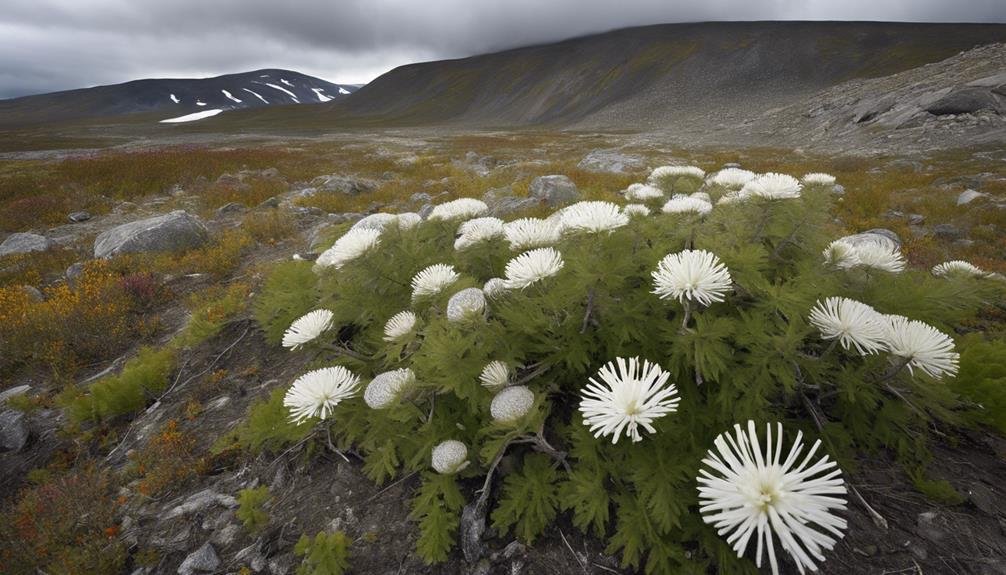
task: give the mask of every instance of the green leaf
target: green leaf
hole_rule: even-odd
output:
[[[464,505],[464,499],[457,486],[453,475],[444,475],[428,472],[423,475],[423,482],[416,497],[414,498],[410,517],[419,522],[420,534],[416,546],[417,552],[426,563],[431,564],[446,561],[449,551],[455,546],[455,534],[459,525],[460,511]]]
[[[493,527],[502,532],[507,532],[512,526],[518,538],[529,544],[555,519],[559,502],[557,484],[558,474],[552,466],[552,460],[545,455],[534,453],[525,456],[521,471],[505,477],[501,499],[492,514]]]

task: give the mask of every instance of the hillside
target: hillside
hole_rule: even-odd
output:
[[[275,69],[263,69],[247,72],[200,79],[143,79],[120,84],[87,88],[29,96],[0,101],[0,125],[26,125],[94,117],[105,117],[147,112],[163,114],[165,119],[183,117],[190,114],[229,110],[293,104],[328,102],[342,98],[356,90],[355,86],[335,84],[294,71]]]

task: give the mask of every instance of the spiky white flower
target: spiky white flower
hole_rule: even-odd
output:
[[[960,260],[953,260],[936,265],[932,269],[932,275],[939,277],[946,277],[955,275],[977,277],[984,277],[990,274],[980,268],[968,262]]]
[[[318,309],[310,312],[295,320],[285,332],[282,339],[282,346],[295,350],[316,338],[324,332],[331,328],[334,314],[326,309]]]
[[[514,421],[526,415],[530,410],[534,402],[534,393],[525,386],[511,386],[499,391],[493,399],[490,406],[491,417],[496,421],[505,423]]]
[[[835,184],[836,178],[830,174],[824,173],[808,173],[803,176],[802,181],[804,185],[811,185],[830,186]]]
[[[651,215],[651,210],[646,206],[642,204],[628,204],[622,207],[623,213],[631,217],[645,217]]]
[[[417,316],[412,311],[402,311],[391,317],[386,323],[384,329],[384,341],[395,341],[407,335],[413,331],[418,320]]]
[[[504,223],[501,219],[493,217],[483,217],[469,220],[461,224],[458,231],[459,235],[456,240],[454,246],[456,250],[463,250],[482,242],[504,235]]]
[[[744,554],[753,535],[757,541],[755,564],[761,568],[763,552],[766,548],[773,575],[780,573],[775,550],[775,538],[795,562],[800,573],[817,570],[816,562],[825,561],[823,551],[832,549],[847,527],[847,522],[834,512],[846,509],[846,488],[839,468],[826,454],[810,465],[820,444],[818,439],[803,458],[802,432],[798,432],[786,458],[782,459],[783,451],[782,424],[776,423],[776,436],[773,442],[771,423],[766,425],[767,432],[763,449],[753,421],[749,421],[746,433],[738,423],[734,427],[734,437],[728,431],[718,436],[714,442],[715,448],[708,451],[697,479],[701,513],[705,523],[712,524],[740,556]]]
[[[506,280],[502,278],[491,278],[484,283],[483,291],[488,298],[495,299],[503,295],[508,291],[506,285]]]
[[[504,234],[513,251],[553,245],[561,239],[561,226],[558,220],[545,220],[537,218],[522,218],[504,224]]]
[[[367,229],[380,231],[384,230],[386,226],[396,223],[399,218],[394,214],[379,212],[364,217],[353,224],[350,230]]]
[[[934,378],[939,379],[944,375],[955,376],[958,371],[959,354],[955,351],[954,341],[950,336],[923,322],[896,315],[890,315],[886,318],[886,338],[889,352],[907,362],[906,366],[914,375],[914,369],[918,368]]]
[[[422,270],[415,275],[411,281],[412,293],[412,300],[414,301],[421,297],[433,295],[440,293],[443,289],[457,281],[460,277],[452,265],[446,264],[434,264]]]
[[[417,213],[411,212],[406,212],[397,215],[397,224],[400,230],[405,231],[413,229],[422,222],[422,216]]]
[[[506,363],[496,360],[487,364],[482,371],[479,377],[480,382],[484,387],[495,390],[505,387],[509,384],[510,370]]]
[[[651,185],[640,183],[635,183],[628,186],[624,193],[625,199],[631,201],[644,202],[657,199],[664,197],[664,193],[661,189]]]
[[[486,306],[486,302],[485,295],[481,289],[472,287],[460,290],[449,299],[446,311],[448,321],[453,322],[457,322],[476,317],[481,316]]]
[[[359,257],[379,244],[381,231],[377,229],[359,228],[350,230],[336,241],[334,245],[321,254],[315,262],[314,269],[317,270],[329,267],[340,268],[347,263]]]
[[[736,190],[728,192],[719,198],[716,203],[718,205],[727,205],[741,203],[749,199],[749,197]]]
[[[754,172],[738,168],[725,168],[712,175],[708,180],[710,184],[716,185],[728,189],[739,190],[746,184],[756,178],[757,176]]]
[[[828,247],[822,253],[825,263],[832,266],[844,269],[849,269],[859,265],[859,260],[856,246],[842,239],[838,239],[830,243]]]
[[[652,170],[647,180],[652,183],[659,182],[668,178],[690,177],[700,180],[705,177],[705,171],[695,166],[661,166]]]
[[[447,440],[440,443],[433,449],[431,457],[431,465],[437,473],[448,475],[457,473],[464,469],[469,465],[468,456],[468,450],[465,444],[456,440]]]
[[[789,175],[770,172],[757,177],[743,186],[740,192],[742,196],[765,198],[771,200],[800,198],[801,184],[797,179]]]
[[[634,442],[641,441],[640,426],[650,433],[656,432],[652,424],[654,420],[676,411],[679,401],[675,385],[667,383],[670,373],[663,370],[659,365],[645,361],[641,363],[638,358],[618,358],[602,367],[597,374],[600,381],[590,377],[590,383],[583,390],[579,408],[585,422],[596,437],[612,436],[613,445],[617,443],[623,431]]]
[[[707,192],[698,191],[698,192],[691,193],[689,197],[711,203],[711,197]]]
[[[628,216],[622,213],[618,205],[611,202],[599,201],[582,201],[568,206],[562,210],[561,222],[564,233],[574,233],[578,232],[595,233],[614,230],[627,224],[629,220]]]
[[[364,402],[373,409],[385,409],[398,401],[412,387],[416,380],[414,372],[407,367],[381,373],[374,377],[364,390]]]
[[[713,207],[711,203],[703,199],[681,195],[677,195],[664,204],[661,211],[665,213],[686,213],[691,212],[705,215],[712,211]]]
[[[654,292],[662,299],[675,298],[683,303],[687,299],[707,306],[714,302],[723,301],[725,293],[731,289],[732,279],[725,265],[713,253],[703,250],[685,250],[678,253],[666,255],[659,263],[657,269],[651,273],[654,280]]]
[[[811,311],[809,320],[821,333],[821,338],[829,340],[837,339],[845,349],[849,349],[851,343],[862,356],[885,350],[886,323],[883,316],[870,306],[855,300],[839,297],[829,297],[823,301],[818,301]]]
[[[297,378],[285,395],[283,403],[290,411],[290,417],[296,423],[312,417],[317,417],[324,420],[341,401],[355,396],[360,378],[342,366],[334,366],[311,371]]]
[[[870,267],[893,273],[898,273],[904,270],[907,264],[897,245],[890,241],[865,241],[855,245],[855,250],[858,266]]]
[[[489,211],[488,205],[484,202],[480,200],[472,198],[461,198],[441,204],[434,207],[428,217],[431,220],[448,220],[467,219],[477,217],[482,215]]]
[[[523,289],[541,280],[556,274],[563,268],[564,264],[561,253],[552,248],[538,248],[524,253],[510,260],[505,267],[505,288],[510,289]]]

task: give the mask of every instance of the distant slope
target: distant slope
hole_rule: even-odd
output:
[[[227,110],[291,104],[321,103],[341,99],[356,90],[356,86],[335,84],[294,71],[275,69],[265,69],[202,79],[147,79],[118,84],[29,96],[0,101],[0,125],[24,125],[94,117],[104,117],[146,112],[163,113],[164,118],[180,117],[210,110]]]
[[[865,23],[861,22],[718,22],[660,25],[625,29],[553,43],[466,58],[402,66],[386,73],[343,100],[308,110],[268,110],[212,120],[218,124],[276,129],[305,127],[330,128],[351,125],[416,125],[441,124],[494,127],[541,125],[631,129],[736,122],[797,101],[802,97],[852,79],[884,76],[938,61],[978,45],[1006,40],[1006,25]]]

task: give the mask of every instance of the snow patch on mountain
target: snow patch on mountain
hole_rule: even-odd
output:
[[[324,94],[324,88],[312,88],[312,90],[316,95],[320,102],[327,102],[333,99],[332,98]],[[342,89],[340,87],[340,92]]]
[[[280,81],[282,83],[290,87],[295,87],[294,84],[293,84],[285,79],[281,78]]]
[[[242,103],[242,100],[239,99],[233,96],[228,90],[222,88],[221,92],[229,99],[237,103]]]
[[[264,97],[257,93],[247,88],[243,88],[243,90],[250,93],[255,96],[265,104],[269,104],[268,99],[267,101]]]
[[[292,92],[278,85],[270,83],[263,83],[267,86],[283,92],[289,95],[295,102],[299,103],[297,96]]]
[[[213,109],[209,110],[206,110],[178,117],[161,120],[160,123],[182,123],[194,121],[214,116],[222,112],[222,109]]]
[[[345,95],[352,93],[345,89],[346,88],[339,87],[339,93]]]
[[[170,94],[170,98],[173,102],[177,104],[181,102],[180,101],[176,96],[174,93]]]

